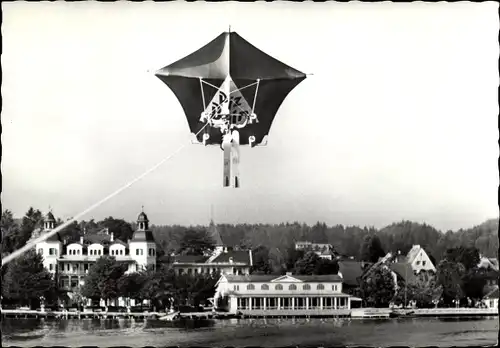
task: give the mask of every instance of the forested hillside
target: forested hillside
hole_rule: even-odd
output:
[[[394,223],[378,231],[374,227],[342,226],[328,226],[323,223],[318,223],[312,226],[296,223],[273,225],[255,224],[240,224],[236,225],[222,224],[217,226],[223,240],[228,246],[238,246],[255,248],[262,245],[270,249],[275,248],[286,256],[287,250],[292,247],[295,241],[307,240],[319,243],[323,242],[331,243],[339,253],[348,256],[353,256],[357,259],[361,259],[361,246],[366,235],[378,235],[385,252],[391,251],[406,254],[414,244],[419,244],[427,250],[434,260],[439,261],[446,249],[461,246],[467,247],[476,246],[482,255],[489,257],[497,257],[498,251],[498,219],[491,219],[477,226],[467,229],[462,229],[456,232],[449,231],[445,233],[440,232],[430,225],[406,221]],[[189,227],[175,226],[153,226],[155,238],[165,251],[175,250],[183,233]],[[201,226],[195,228],[207,228]]]
[[[397,222],[379,230],[371,227],[345,226],[341,225],[331,226],[319,222],[312,226],[298,223],[266,224],[219,224],[217,227],[225,244],[229,246],[237,246],[254,249],[262,245],[269,249],[280,264],[285,262],[296,241],[305,240],[321,243],[331,243],[339,254],[361,259],[362,246],[366,236],[378,235],[384,253],[389,251],[407,253],[414,244],[418,244],[425,248],[435,261],[440,261],[446,249],[461,246],[467,247],[475,246],[483,256],[498,257],[498,233],[499,223],[498,219],[491,219],[475,227],[442,233],[429,225],[406,221]],[[2,211],[2,253],[9,253],[25,244],[34,228],[41,225],[43,217],[40,211],[30,208],[24,217],[13,217],[11,212],[7,210]],[[106,226],[115,237],[124,241],[131,238],[135,224],[111,216],[101,221],[85,221],[75,222],[63,231],[63,238],[69,241],[77,241],[85,229],[89,233]],[[206,229],[208,226],[165,226],[151,225],[157,244],[167,253],[176,250],[185,231],[189,229]],[[58,224],[63,223],[59,219]]]

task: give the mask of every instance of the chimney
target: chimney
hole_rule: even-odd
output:
[[[105,232],[108,236],[109,234],[109,228],[105,228]]]
[[[292,276],[292,272],[286,272],[286,276]]]
[[[229,259],[229,263],[233,264],[231,263],[233,263],[233,259],[231,256]]]
[[[110,236],[110,241],[113,242],[114,240],[114,236],[113,231]]]
[[[83,246],[84,240],[83,236],[80,236],[80,244],[82,244]]]

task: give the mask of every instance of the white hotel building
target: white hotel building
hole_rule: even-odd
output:
[[[244,315],[259,316],[308,316],[349,315],[352,301],[360,301],[362,300],[342,292],[342,277],[335,275],[316,275],[308,276],[287,274],[282,276],[264,275],[222,275],[218,282],[214,302],[216,307],[234,314],[239,313]]]
[[[138,215],[137,228],[130,241],[125,242],[114,238],[113,233],[109,233],[107,228],[97,233],[85,233],[81,236],[79,241],[65,245],[58,233],[48,238],[44,241],[36,244],[35,249],[43,256],[46,269],[56,276],[60,288],[70,293],[84,284],[84,279],[91,265],[95,263],[100,257],[106,255],[113,256],[118,261],[128,265],[126,273],[136,272],[149,266],[156,267],[156,245],[152,233],[149,229],[149,221],[146,213],[142,212]],[[45,218],[44,228],[34,231],[32,238],[51,231],[56,227],[56,220],[50,211]]]

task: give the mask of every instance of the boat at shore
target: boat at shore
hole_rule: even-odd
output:
[[[178,311],[173,311],[175,312],[168,313],[165,315],[158,318],[161,321],[173,321],[180,317],[180,312]]]

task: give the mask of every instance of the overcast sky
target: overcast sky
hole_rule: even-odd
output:
[[[294,89],[283,103],[272,126],[267,147],[241,150],[241,189],[222,188],[222,151],[190,144],[156,171],[86,216],[97,219],[112,216],[134,221],[143,204],[153,224],[208,224],[211,203],[214,207],[215,221],[222,223],[274,223],[294,221],[382,226],[405,219],[428,223],[442,230],[471,227],[497,215],[498,159],[498,6],[495,2],[483,3],[285,3],[88,3],[10,3],[3,3],[2,98],[2,141],[3,209],[10,209],[19,217],[31,206],[46,211],[50,204],[55,215],[65,219],[75,215],[139,175],[190,140],[188,124],[181,108],[171,90],[153,75],[153,71],[182,58],[212,40],[231,25],[231,29],[262,50],[301,71],[314,74]]]

